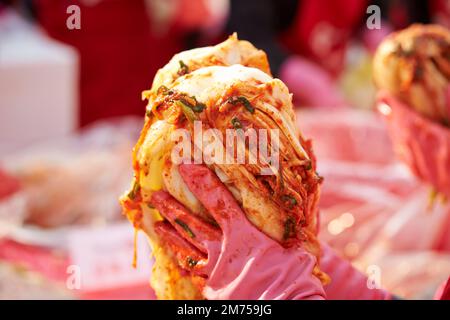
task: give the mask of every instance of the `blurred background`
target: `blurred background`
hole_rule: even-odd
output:
[[[371,60],[377,45],[387,34],[416,22],[450,26],[450,1],[442,0],[420,1],[306,0],[0,0],[0,298],[154,298],[148,283],[151,262],[149,249],[143,238],[138,239],[138,269],[131,268],[133,252],[133,231],[121,213],[117,198],[128,186],[131,175],[131,150],[142,126],[146,103],[140,100],[141,92],[150,87],[155,74],[175,53],[196,47],[216,44],[234,32],[268,54],[273,75],[286,83],[293,94],[298,113],[298,125],[305,134],[314,140],[320,173],[325,177],[321,202],[321,237],[364,272],[375,266],[384,287],[400,296],[408,298],[432,298],[434,292],[450,273],[450,210],[447,203],[439,202],[429,205],[429,187],[417,181],[395,157],[383,123],[373,111],[376,91],[372,81]],[[366,11],[372,5],[379,7],[379,26],[369,27],[368,18],[378,12]],[[78,270],[82,276],[78,284]]]

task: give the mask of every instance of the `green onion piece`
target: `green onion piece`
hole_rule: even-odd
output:
[[[182,76],[188,73],[189,73],[189,69],[187,65],[181,60],[179,60],[179,65],[180,65],[179,69],[177,73],[178,73],[178,75]]]
[[[295,222],[293,218],[292,217],[288,217],[284,224],[284,229],[283,240],[286,240],[294,233],[295,229]]]
[[[206,105],[202,103],[197,102],[197,104],[196,105],[192,107],[192,110],[197,113],[199,113],[203,111],[205,108],[206,110]]]
[[[165,85],[161,85],[157,90],[157,94],[166,95],[170,95],[174,93],[173,90],[168,89]]]
[[[309,161],[305,164],[305,167],[304,165],[305,170],[309,170],[308,171],[312,169],[312,163],[313,162]]]
[[[152,113],[152,110],[147,109],[145,114],[146,114],[147,117],[151,117]]]
[[[239,103],[243,105],[250,113],[254,113],[255,111],[255,109],[251,104],[248,99],[242,96],[238,96],[240,97],[232,97],[227,101],[233,105],[239,104]]]
[[[162,85],[157,89],[157,94],[163,94],[163,95],[167,94],[168,90],[169,90],[166,86]]]
[[[178,99],[181,101],[186,105],[190,107],[191,109],[197,104],[197,100],[196,100],[195,96],[191,96],[191,97],[183,95]]]
[[[128,194],[128,198],[132,200],[134,200],[137,195],[138,194],[140,190],[140,186],[138,182],[136,181],[135,181],[133,186],[129,193]]]
[[[289,195],[283,195],[281,198],[283,202],[288,202],[289,204],[289,208],[292,209],[296,204],[297,206],[297,200],[293,197]]]
[[[242,124],[238,118],[237,117],[233,117],[231,120],[231,123],[235,129],[241,129],[243,128]]]
[[[191,257],[189,255],[186,259],[188,266],[192,268],[196,266],[198,262],[199,261],[197,261]]]
[[[199,113],[203,111],[206,107],[206,105],[202,103],[198,102],[194,95],[190,97],[179,98],[181,99],[179,100],[187,106],[191,108],[194,112]],[[191,100],[193,101],[188,101]]]
[[[174,221],[184,229],[192,239],[193,237],[194,239],[195,235],[189,227],[185,222],[179,219],[175,219]]]
[[[179,106],[186,117],[190,122],[194,122],[196,119],[197,121],[197,117],[193,110],[186,104],[180,100],[177,100],[175,103]]]

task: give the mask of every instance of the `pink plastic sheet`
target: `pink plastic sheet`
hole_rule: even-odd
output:
[[[298,113],[298,124],[305,136],[314,140],[314,148],[318,161],[318,171],[325,179],[322,187],[320,237],[363,272],[373,275],[375,271],[383,287],[395,294],[407,298],[432,298],[437,287],[450,276],[450,205],[437,200],[430,206],[429,188],[415,179],[406,167],[396,160],[384,123],[376,114],[362,111],[330,111],[312,110]],[[52,226],[67,223],[56,218],[61,214],[66,214],[70,207],[77,207],[83,197],[90,200],[81,207],[86,214],[80,215],[80,223],[95,223],[97,217],[106,222],[121,218],[116,196],[125,189],[123,183],[128,185],[131,174],[130,163],[130,151],[142,126],[142,119],[128,119],[121,121],[109,121],[98,123],[80,134],[54,141],[45,146],[41,145],[22,153],[3,160],[8,169],[20,176],[37,166],[46,168],[59,167],[66,174],[56,177],[48,177],[41,189],[33,188],[27,197],[28,201],[44,195],[49,204],[47,222]],[[29,261],[26,265],[52,279],[61,279],[48,274],[65,276],[65,263],[58,262],[62,254],[64,262],[68,258],[63,252],[56,256],[51,248],[46,249],[30,243],[26,245],[4,239],[0,243],[1,261],[20,262]],[[134,293],[138,292],[147,298],[151,291],[145,282],[139,290],[111,292],[94,294],[88,298],[101,298],[107,296],[118,298],[132,298]],[[48,190],[62,194],[71,206],[52,204],[55,194]],[[63,186],[81,193],[60,191],[50,186],[59,184],[62,180]],[[94,186],[98,191],[103,197],[92,197]],[[45,271],[55,265],[59,266],[50,273]]]
[[[25,194],[26,214],[22,217],[23,223],[45,228],[53,228],[71,225],[84,225],[105,223],[122,218],[121,209],[118,203],[118,196],[128,187],[130,178],[132,174],[131,163],[131,150],[138,137],[142,123],[142,119],[134,118],[124,118],[98,122],[84,129],[79,133],[63,137],[55,137],[55,139],[34,145],[19,152],[0,159],[0,165],[19,180]]]
[[[438,199],[430,202],[430,189],[414,178],[407,168],[396,159],[383,121],[374,113],[363,111],[326,111],[313,110],[298,113],[297,122],[305,136],[314,140],[314,148],[318,161],[318,171],[325,179],[323,185],[321,199],[321,226],[320,237],[361,270],[371,276],[375,272],[382,286],[393,293],[406,298],[432,298],[436,289],[450,274],[450,205]]]

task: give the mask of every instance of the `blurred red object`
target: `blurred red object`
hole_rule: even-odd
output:
[[[9,196],[13,194],[21,189],[21,186],[19,180],[6,172],[0,168],[0,200]]]
[[[345,66],[344,62],[347,47],[354,32],[360,24],[361,20],[364,16],[367,6],[367,0],[315,0],[313,1],[301,1],[298,10],[294,24],[282,35],[282,40],[289,50],[295,54],[299,54],[321,65],[333,75],[338,75]]]
[[[281,68],[279,76],[288,87],[293,94],[296,102],[309,107],[336,108],[349,106],[349,104],[345,99],[336,86],[332,77],[323,69],[319,65],[298,56],[290,56],[284,63]]]
[[[67,258],[63,252],[33,245],[25,245],[9,239],[0,239],[0,260],[12,262],[23,266],[30,270],[37,271],[49,279],[58,282],[64,282],[67,276],[66,269],[68,262]]]
[[[27,245],[6,239],[0,239],[0,262],[10,262],[42,275],[48,280],[62,287],[66,287],[66,280],[70,274],[67,273],[67,269],[71,262],[67,255],[64,251],[58,250],[32,245]],[[104,290],[91,291],[75,290],[72,292],[75,298],[84,299],[107,299],[118,300],[122,299],[149,300],[156,299],[155,295],[148,283],[144,283],[134,285],[112,288],[108,288]]]
[[[181,50],[182,42],[180,33],[172,28],[161,34],[152,29],[152,21],[144,0],[136,0],[132,1],[118,0],[77,2],[81,13],[81,29],[70,30],[66,25],[66,21],[70,15],[66,11],[69,6],[74,4],[69,1],[53,0],[34,0],[38,21],[51,37],[71,45],[78,49],[81,58],[80,81],[80,106],[79,120],[81,127],[98,119],[134,114],[143,116],[144,112],[144,104],[140,102],[141,91],[149,87],[156,72],[162,66],[177,52]]]

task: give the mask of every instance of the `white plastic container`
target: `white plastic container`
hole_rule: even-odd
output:
[[[29,24],[12,11],[5,10],[0,15],[0,158],[6,154],[44,139],[67,134],[75,129],[77,125],[78,94],[78,54],[73,48],[55,41],[44,35],[36,26]]]

